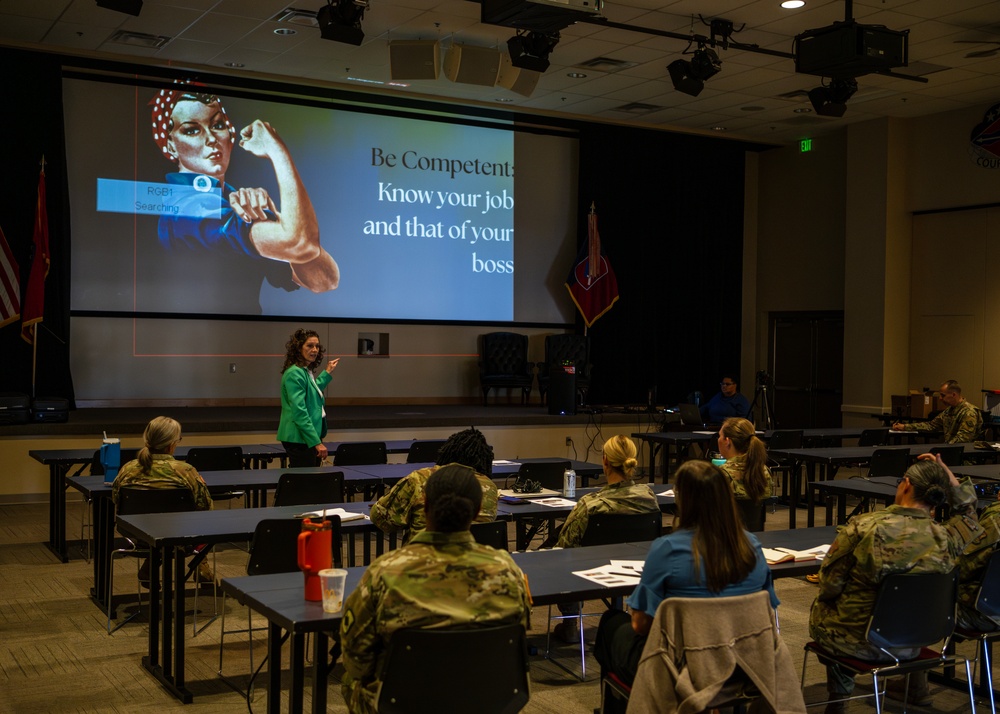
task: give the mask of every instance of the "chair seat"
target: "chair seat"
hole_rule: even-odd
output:
[[[805,645],[806,649],[813,651],[822,663],[827,664],[835,663],[860,674],[869,674],[874,671],[892,667],[904,673],[910,664],[916,669],[925,669],[927,662],[934,660],[942,660],[942,652],[929,648],[922,648],[917,657],[903,660],[898,663],[892,662],[881,662],[864,660],[857,658],[838,655],[830,653],[816,642],[810,642]]]

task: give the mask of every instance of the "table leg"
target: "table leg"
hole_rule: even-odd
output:
[[[806,484],[806,496],[807,518],[807,527],[812,528],[815,523],[815,503],[814,492],[816,482],[811,479]]]
[[[66,539],[66,486],[64,477],[69,467],[62,464],[53,463],[49,465],[49,475],[50,479],[49,492],[49,540],[45,544],[56,557],[62,562],[68,562],[68,557]]]
[[[268,677],[267,710],[268,714],[280,714],[281,688],[281,659],[282,631],[280,627],[272,622],[268,623]]]
[[[110,495],[106,496],[95,495],[91,501],[92,517],[92,529],[94,541],[93,563],[94,583],[91,592],[92,599],[105,610],[111,603],[112,593],[107,593],[107,585],[111,558],[110,554],[114,547],[115,507]]]
[[[805,465],[801,462],[794,462],[789,472],[790,482],[790,488],[788,496],[789,508],[789,529],[796,529],[796,517],[799,498],[799,493],[801,488],[802,470]]]
[[[842,525],[846,523],[847,517],[846,513],[847,501],[847,494],[841,494],[837,502],[838,506],[837,517],[837,525]],[[829,521],[828,519],[828,525],[832,525]]]
[[[290,650],[290,671],[289,714],[301,714],[303,710],[304,686],[304,643],[305,635],[301,633],[295,633],[290,636],[291,641]]]
[[[182,587],[182,584],[173,582],[173,549],[164,548],[162,555],[162,578],[163,582],[162,599],[162,609],[161,620],[162,624],[161,639],[161,665],[164,677],[167,682],[173,682],[173,620],[175,616],[173,597],[173,587]]]
[[[327,711],[327,703],[328,676],[331,668],[328,664],[329,656],[329,639],[325,632],[315,632],[314,637],[313,666],[314,672],[312,687],[312,714],[321,714]]]
[[[174,567],[174,597],[173,618],[174,630],[173,635],[174,657],[174,684],[176,688],[175,695],[180,698],[180,692],[185,691],[185,639],[184,635],[186,586],[185,577],[186,564],[183,550],[176,548],[172,548]]]

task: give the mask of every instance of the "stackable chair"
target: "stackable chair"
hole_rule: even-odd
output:
[[[774,430],[767,443],[768,455],[768,465],[773,477],[780,473],[782,481],[781,493],[783,497],[788,497],[790,493],[791,473],[793,469],[798,468],[798,464],[793,459],[785,458],[779,459],[769,455],[772,450],[798,449],[803,447],[804,430]],[[775,496],[776,482],[773,478],[772,483],[772,497]]]
[[[433,629],[400,629],[391,634],[377,705],[379,714],[412,714],[416,712],[475,712],[479,714],[514,714],[524,708],[530,696],[528,672],[529,666],[525,631],[521,624],[512,624],[492,627]],[[446,673],[446,681],[442,680],[442,673]]]
[[[890,428],[870,428],[862,430],[859,438],[858,447],[864,447],[884,446],[888,444]]]
[[[334,454],[334,465],[341,466],[374,465],[388,463],[386,442],[344,442],[339,444]],[[365,500],[369,500],[382,493],[382,486],[367,486],[362,489],[352,485],[346,493],[352,497],[357,492],[363,492]]]
[[[991,556],[984,573],[975,605],[977,612],[996,623],[993,630],[972,630],[956,626],[953,639],[956,643],[975,640],[977,644],[976,656],[973,663],[973,681],[981,656],[982,660],[982,669],[981,680],[984,674],[992,713],[996,713],[991,666],[992,662],[990,655],[993,643],[1000,640],[1000,550],[995,550]]]
[[[91,518],[92,510],[92,499],[88,497],[84,502],[84,509],[81,519],[81,533],[80,540],[86,544],[85,560],[88,564],[92,556],[93,544],[93,538]],[[105,475],[105,470],[100,459],[100,449],[96,449],[92,458],[89,471],[91,476]],[[137,458],[138,449],[120,449],[120,464],[123,465]]]
[[[646,513],[597,513],[589,516],[586,529],[580,543],[581,547],[633,542],[645,542],[654,540],[659,537],[662,531],[662,514],[658,511]],[[583,613],[552,616],[552,605],[548,609],[548,618],[545,657],[569,673],[575,673],[550,655],[551,627],[552,622],[577,618],[580,637],[580,650],[581,672],[579,678],[583,681],[586,675],[586,651],[583,628],[584,617],[597,615],[597,613]]]
[[[297,546],[299,535],[302,531],[302,520],[295,518],[283,519],[264,519],[257,524],[252,538],[246,570],[248,576],[254,576],[298,571]],[[240,692],[240,687],[223,673],[224,644],[226,635],[246,633],[248,637],[250,672],[254,672],[253,632],[266,630],[267,626],[254,627],[252,621],[252,611],[247,608],[247,627],[226,630],[226,596],[224,592],[223,597],[219,653],[219,675],[228,684]],[[333,524],[332,538],[334,567],[342,567],[342,552],[340,534],[340,520],[338,516],[328,516]]]
[[[108,595],[107,628],[108,634],[115,632],[138,615],[142,604],[142,597],[138,579],[139,559],[150,557],[150,550],[127,537],[125,546],[111,551],[108,572],[107,591]],[[194,500],[192,492],[188,488],[146,489],[125,486],[119,489],[119,499],[116,512],[117,516],[136,515],[141,514],[182,512],[194,510]],[[112,619],[115,609],[113,604],[114,564],[115,558],[136,557],[136,577],[139,606],[136,611],[112,627]],[[184,583],[177,583],[175,587],[183,587]],[[156,627],[157,623],[150,623],[150,627]]]
[[[279,478],[274,498],[274,506],[310,505],[319,504],[344,503],[345,497],[344,476],[343,472],[320,471],[311,472],[305,471],[282,473]]]
[[[407,463],[435,463],[441,448],[446,442],[445,440],[415,440],[410,446],[407,456]]]
[[[971,711],[975,711],[972,676],[969,659],[947,652],[955,625],[957,580],[957,570],[945,573],[908,573],[889,575],[880,585],[866,631],[867,642],[892,661],[876,662],[831,653],[815,642],[806,643],[801,682],[804,688],[807,659],[810,651],[824,664],[837,663],[844,671],[857,675],[872,675],[876,713],[881,714],[885,692],[884,677],[906,675],[906,686],[911,673],[964,663],[968,684]],[[908,660],[899,659],[892,651],[919,648],[919,656]],[[929,646],[944,641],[940,652]],[[873,695],[861,695],[853,698],[862,698]]]
[[[480,544],[490,546],[499,550],[509,550],[508,545],[508,530],[506,521],[491,521],[493,522],[476,523],[472,523],[470,527],[470,531],[475,541]]]
[[[188,451],[185,461],[200,472],[208,471],[239,470],[244,468],[243,450],[238,446],[209,447],[192,447]],[[243,491],[226,491],[228,492],[213,493],[212,498],[214,502],[226,500],[230,509],[232,500],[239,498],[244,498],[244,507],[249,507],[247,492]]]
[[[563,486],[564,471],[570,467],[570,462],[565,460],[554,460],[556,461],[524,462],[519,466],[514,489],[516,492],[519,485],[537,484],[540,488],[561,491]],[[525,543],[529,545],[531,541],[547,523],[551,529],[554,525],[554,519],[548,518],[532,518],[526,526],[527,530]]]
[[[940,454],[944,464],[950,467],[955,466],[961,466],[964,458],[964,444],[956,444],[945,446],[936,446],[931,448],[930,453],[935,455]]]

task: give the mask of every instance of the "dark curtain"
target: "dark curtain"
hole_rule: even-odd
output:
[[[652,389],[658,404],[677,404],[699,389],[705,401],[717,391],[722,372],[740,370],[743,216],[745,152],[757,147],[739,142],[621,127],[584,125],[580,138],[580,241],[586,241],[585,211],[595,202],[603,247],[618,279],[620,301],[590,328],[593,371],[590,404],[646,404]]]
[[[0,193],[0,224],[20,269],[22,294],[26,287],[36,205],[40,160],[45,157],[47,201],[51,263],[45,286],[44,320],[37,325],[37,374],[34,393],[38,396],[68,398],[73,405],[74,393],[69,363],[70,220],[63,124],[60,60],[47,54],[0,49],[0,65],[4,78],[4,109],[0,114],[0,135],[6,136],[3,159],[3,189]],[[19,322],[0,328],[0,391],[32,394],[32,347],[21,339]]]

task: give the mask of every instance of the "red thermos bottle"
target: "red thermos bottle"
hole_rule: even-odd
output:
[[[319,576],[319,571],[332,568],[332,524],[330,520],[314,521],[307,517],[302,524],[302,530],[298,539],[298,566],[303,571],[305,580],[305,600],[312,601],[322,601],[322,585]]]

